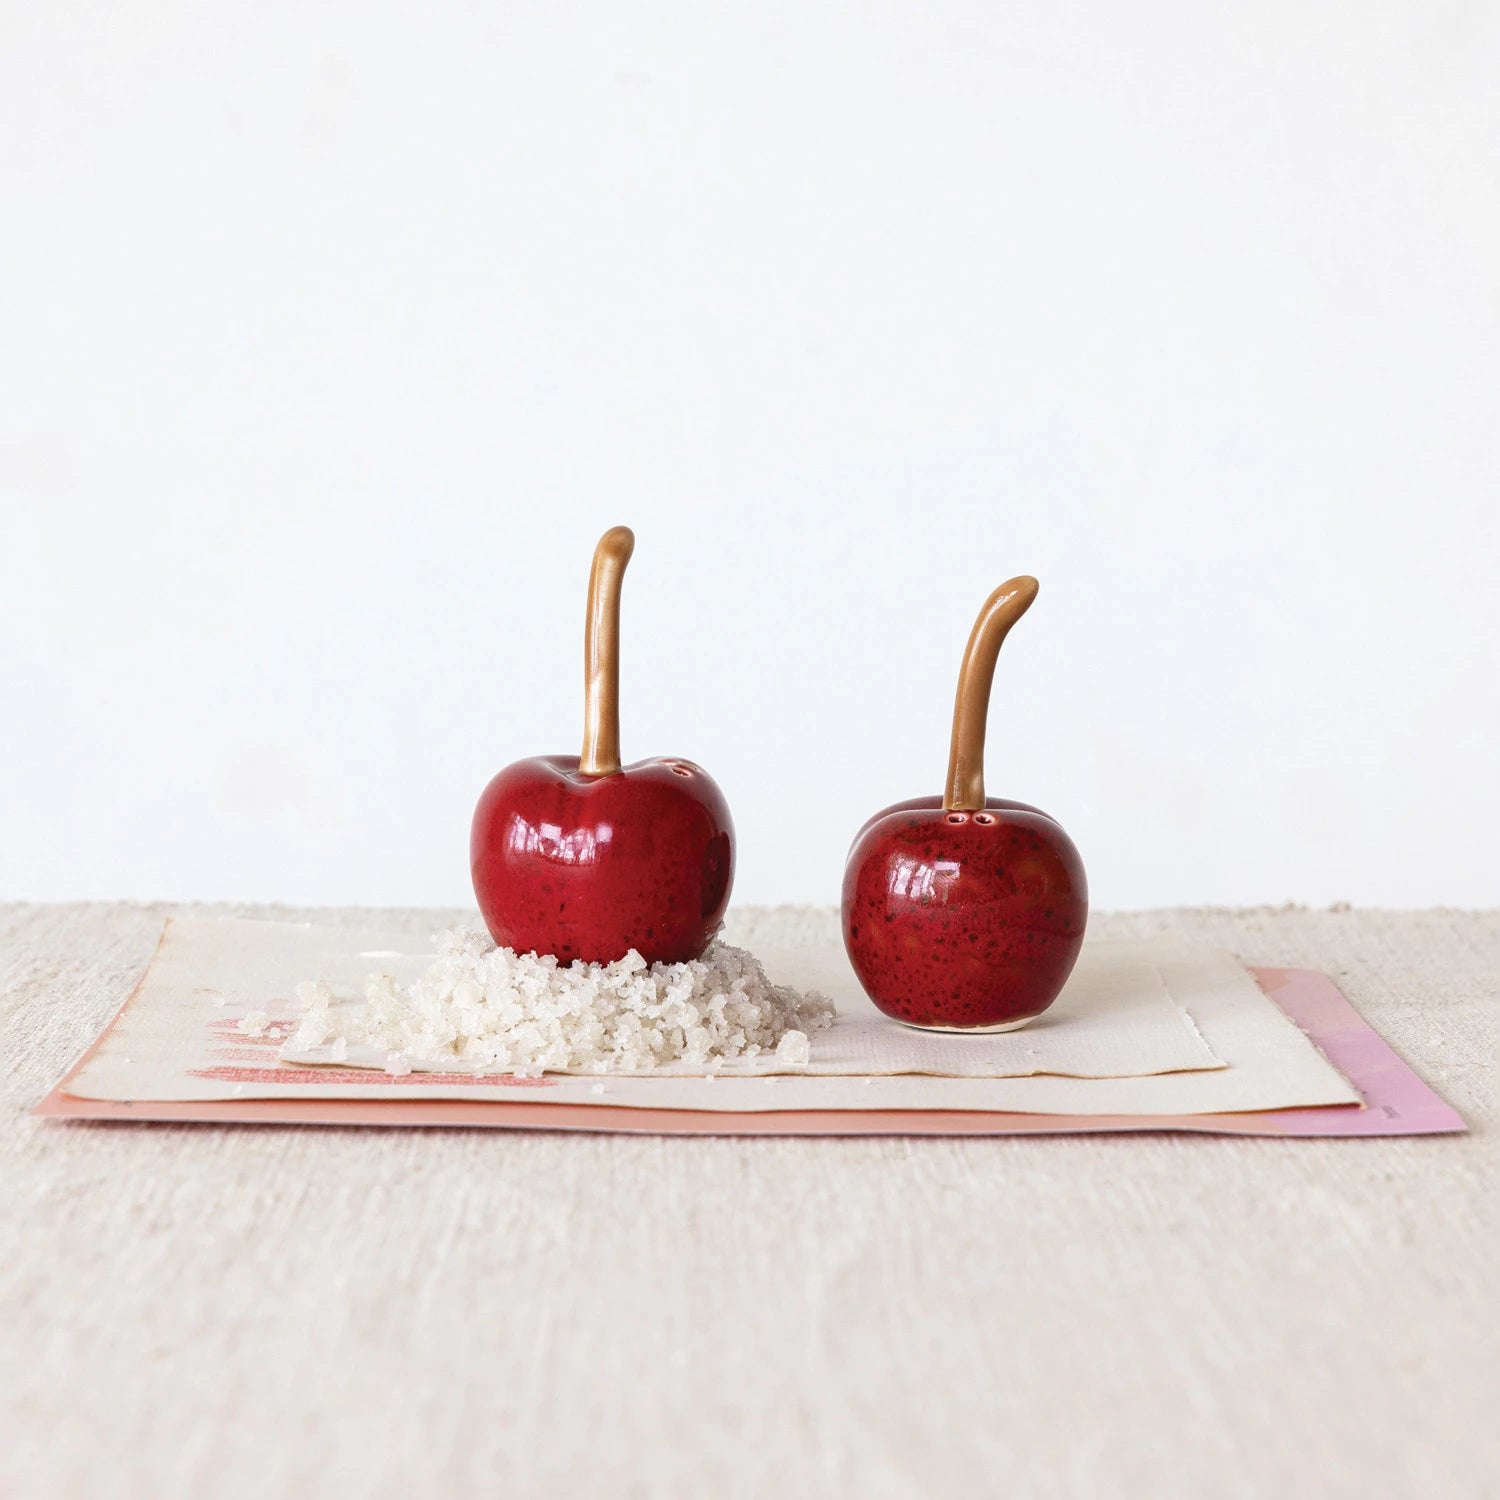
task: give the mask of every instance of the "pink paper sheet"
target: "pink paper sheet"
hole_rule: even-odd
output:
[[[732,1115],[686,1110],[653,1110],[513,1102],[324,1099],[124,1102],[84,1100],[68,1095],[66,1087],[99,1040],[32,1113],[54,1119],[197,1123],[482,1127],[696,1135],[1012,1135],[1166,1130],[1253,1136],[1310,1137],[1391,1136],[1465,1131],[1464,1122],[1373,1031],[1326,976],[1306,969],[1252,969],[1257,981],[1359,1091],[1365,1104],[1252,1113],[1182,1116],[1084,1116],[930,1111],[786,1112]]]

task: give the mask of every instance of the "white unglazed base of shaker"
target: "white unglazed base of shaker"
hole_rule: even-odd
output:
[[[921,1032],[971,1036],[1011,1032],[1022,1028],[1038,1017],[1028,1016],[1013,1021],[995,1025],[966,1027],[922,1025],[900,1019],[899,1024]]]

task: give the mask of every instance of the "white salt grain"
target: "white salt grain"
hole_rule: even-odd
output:
[[[836,1011],[827,997],[774,985],[753,954],[714,942],[699,959],[679,964],[649,964],[634,950],[612,964],[561,963],[555,958],[498,947],[482,932],[457,929],[439,935],[437,958],[416,982],[402,987],[388,973],[368,976],[363,1005],[338,1004],[324,982],[298,984],[295,995],[306,1011],[294,1041],[302,1048],[331,1046],[323,1061],[343,1061],[352,1047],[400,1055],[406,1063],[535,1077],[546,1071],[579,1073],[648,1072],[673,1063],[704,1070],[773,1053],[779,1062],[803,1066],[811,1055],[808,1034],[831,1026]]]
[[[298,1003],[305,1009],[325,1008],[333,1003],[332,989],[325,982],[305,981],[295,986],[294,995]]]
[[[810,1059],[810,1043],[806,1034],[799,1030],[788,1030],[782,1035],[775,1048],[777,1059],[795,1065],[806,1065]]]
[[[236,1030],[244,1035],[251,1037],[259,1037],[264,1035],[269,1017],[265,1010],[251,1010],[237,1024]]]

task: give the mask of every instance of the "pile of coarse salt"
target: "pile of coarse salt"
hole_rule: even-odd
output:
[[[295,1060],[353,1063],[381,1055],[388,1073],[435,1069],[518,1074],[641,1072],[662,1069],[710,1072],[770,1055],[778,1065],[804,1066],[810,1058],[809,1033],[832,1025],[836,1009],[826,997],[774,985],[752,953],[716,941],[694,962],[648,964],[635,950],[611,964],[559,963],[558,959],[498,947],[482,932],[458,928],[439,935],[435,962],[411,986],[400,986],[388,973],[368,976],[363,1005],[338,1003],[325,982],[301,983],[295,992],[306,1013],[285,1051]]]

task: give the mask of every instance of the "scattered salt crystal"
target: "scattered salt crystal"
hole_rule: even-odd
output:
[[[590,1088],[590,1093],[594,1095],[602,1095],[606,1092],[604,1084],[595,1084]]]
[[[216,994],[212,1002],[215,1007],[222,1008],[227,1004],[227,1000],[225,996],[221,994]]]
[[[281,1028],[277,1026],[271,1026],[267,1032],[267,1036],[273,1039],[281,1040],[283,1033]]]
[[[776,1056],[782,1061],[796,1065],[806,1065],[810,1059],[810,1043],[806,1034],[799,1030],[789,1030],[784,1033],[776,1045]]]
[[[325,1012],[310,1012],[296,1031],[293,1041],[300,1047],[316,1047],[322,1045],[332,1033],[330,1020]]]
[[[259,1037],[264,1035],[269,1017],[265,1010],[251,1010],[237,1024],[237,1031],[244,1035],[252,1037]]]
[[[296,985],[294,992],[295,999],[305,1009],[323,1009],[332,1004],[333,998],[331,989],[326,983],[306,981]]]
[[[385,1070],[388,1074],[396,1076],[405,1076],[411,1074],[413,1070],[411,1062],[400,1052],[392,1052],[386,1057]]]

